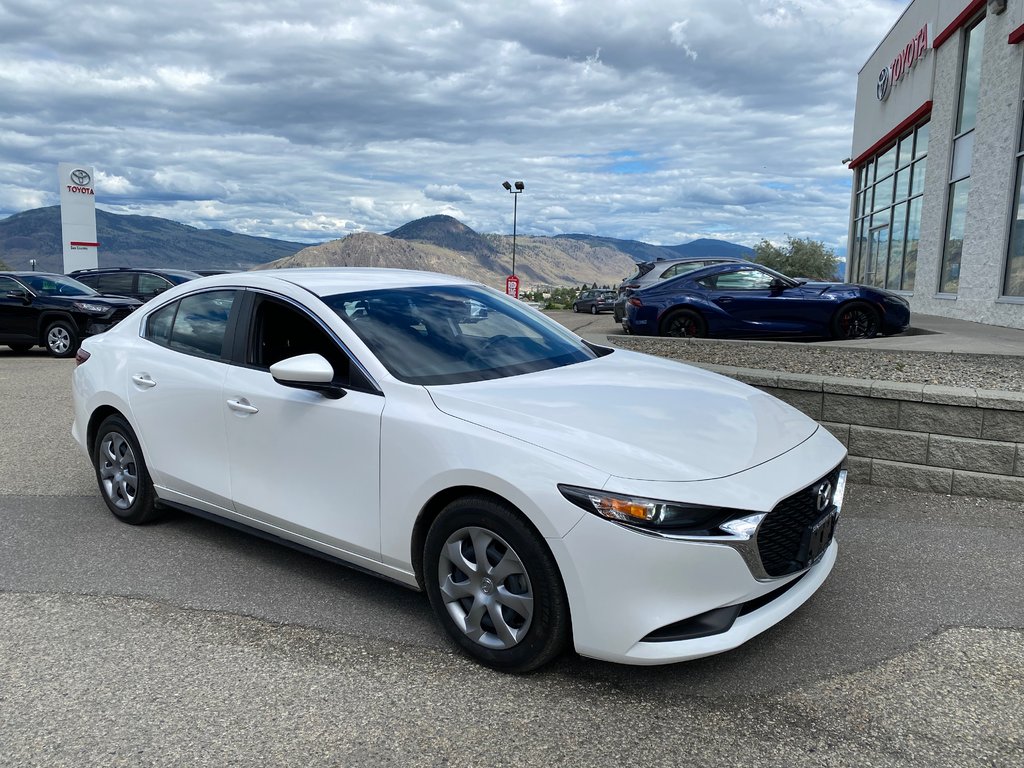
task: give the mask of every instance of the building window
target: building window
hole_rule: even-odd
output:
[[[959,102],[956,125],[956,133],[953,142],[947,212],[946,235],[940,274],[939,293],[954,294],[958,292],[968,196],[970,185],[971,166],[980,84],[985,21],[983,17],[966,31],[963,55]]]
[[[913,290],[915,277],[929,133],[929,124],[925,122],[908,131],[858,170],[856,177],[851,279],[860,283],[898,290]]]
[[[1017,165],[1017,180],[1011,229],[1005,274],[1003,286],[1003,296],[1024,297],[1024,107],[1022,107],[1022,121],[1021,134],[1018,140]]]

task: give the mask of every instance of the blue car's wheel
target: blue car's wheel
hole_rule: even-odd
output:
[[[688,309],[679,309],[668,314],[662,321],[660,327],[660,335],[674,337],[706,337],[707,329],[706,324],[702,317],[696,312]]]
[[[848,339],[873,338],[879,332],[879,314],[874,308],[864,302],[852,302],[841,306],[833,318],[832,325],[833,336],[837,339]]]

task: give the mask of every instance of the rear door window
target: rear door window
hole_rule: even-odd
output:
[[[134,294],[134,275],[129,273],[116,273],[110,274],[99,275],[95,283],[88,283],[102,293],[126,296],[130,296]]]

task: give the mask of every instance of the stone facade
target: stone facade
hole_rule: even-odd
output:
[[[757,387],[785,401],[821,423],[848,448],[847,468],[852,482],[914,489],[929,492],[1024,501],[1024,393],[1016,393],[787,374],[717,366],[702,366]]]

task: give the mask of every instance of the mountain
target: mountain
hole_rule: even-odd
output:
[[[99,243],[99,266],[145,266],[186,269],[199,268],[221,268],[244,269],[292,254],[304,248],[306,244],[239,234],[224,230],[203,230],[158,217],[114,214],[97,209],[97,236]],[[0,221],[0,258],[13,269],[27,269],[31,258],[36,259],[39,271],[63,272],[60,206],[53,206],[21,212]]]
[[[358,233],[312,247],[299,243],[237,234],[224,230],[202,230],[162,218],[116,214],[96,210],[100,266],[161,266],[167,268],[277,268],[289,266],[375,266],[437,271],[466,277],[503,289],[506,276],[512,272],[512,236],[478,233],[455,218],[439,214],[412,221],[386,234]],[[677,246],[658,246],[635,241],[580,234],[547,237],[517,236],[515,269],[524,286],[615,285],[634,270],[635,262],[691,255],[752,255],[752,249],[718,240],[700,240]],[[0,258],[14,269],[28,268],[31,257],[37,260],[38,270],[62,272],[60,209],[56,206],[21,212],[0,221]]]
[[[732,257],[753,260],[755,253],[753,248],[722,240],[702,238],[684,244],[666,247],[680,256]]]
[[[626,253],[636,262],[655,261],[661,259],[670,259],[682,256],[733,257],[753,260],[754,252],[752,248],[722,240],[703,238],[679,245],[665,246],[652,245],[644,242],[618,239],[582,234],[557,235],[555,239],[570,239],[586,243],[595,247],[607,247]]]
[[[475,280],[502,289],[512,266],[512,237],[502,235],[480,234],[453,218],[445,216],[433,216],[411,222],[388,234],[356,233],[334,241],[306,248],[293,255],[275,261],[261,268],[344,266],[378,267],[382,266],[442,272]],[[615,285],[633,269],[634,260],[620,251],[605,247],[594,247],[575,241],[523,236],[516,239],[516,271],[524,286],[542,285],[557,286],[588,284]]]

